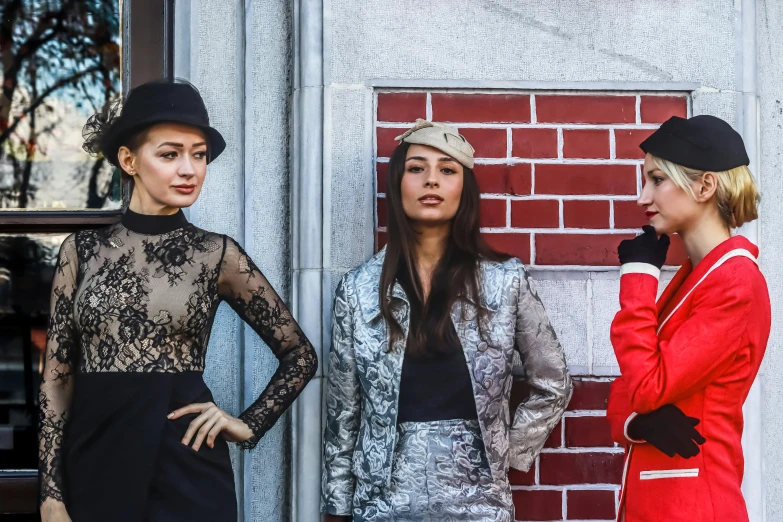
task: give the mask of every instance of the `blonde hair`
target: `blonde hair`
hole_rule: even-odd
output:
[[[729,227],[734,228],[741,226],[745,223],[757,219],[760,196],[751,172],[747,166],[740,166],[726,171],[714,172],[718,182],[715,196],[721,218]],[[662,171],[680,188],[686,191],[695,199],[694,193],[691,184],[701,178],[706,171],[689,168],[658,157],[653,156],[656,166]]]

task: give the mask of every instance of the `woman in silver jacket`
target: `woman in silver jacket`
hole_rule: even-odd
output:
[[[334,302],[322,483],[322,510],[327,521],[514,521],[514,507],[507,477],[508,467],[527,471],[566,408],[572,389],[562,349],[522,261],[491,250],[479,234],[479,191],[473,171],[473,149],[455,128],[418,119],[415,126],[396,139],[401,142],[390,159],[386,195],[389,209],[387,246],[369,261],[346,274],[339,283]],[[531,392],[511,416],[508,405],[512,383],[512,366],[522,363]]]

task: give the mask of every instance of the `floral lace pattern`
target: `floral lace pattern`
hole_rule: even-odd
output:
[[[240,445],[251,449],[292,403],[316,371],[317,361],[314,349],[266,278],[238,244],[228,237],[207,232],[189,224],[163,234],[140,234],[120,224],[97,231],[85,231],[69,236],[62,245],[53,285],[45,364],[40,394],[40,439],[39,462],[42,502],[48,498],[62,500],[61,448],[63,433],[71,407],[72,373],[111,372],[166,372],[203,371],[207,346],[215,314],[220,301],[225,301],[247,322],[272,350],[281,363],[260,398],[239,416],[253,430],[253,437]]]

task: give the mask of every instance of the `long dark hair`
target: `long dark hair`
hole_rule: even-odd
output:
[[[478,311],[480,328],[486,313],[479,302],[479,264],[481,260],[505,261],[511,256],[492,250],[481,237],[479,219],[480,193],[473,169],[464,167],[463,187],[458,209],[453,221],[445,252],[434,269],[429,294],[425,301],[423,286],[417,273],[414,246],[417,240],[417,234],[403,209],[401,187],[409,145],[403,141],[395,150],[390,159],[387,178],[386,197],[388,210],[386,251],[380,281],[380,311],[390,330],[389,348],[403,336],[402,328],[392,314],[389,298],[396,281],[400,283],[410,302],[410,323],[406,351],[417,356],[424,356],[450,352],[458,345],[450,314],[453,305],[457,299],[472,300]]]

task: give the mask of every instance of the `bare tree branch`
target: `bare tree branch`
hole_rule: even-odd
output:
[[[58,90],[77,81],[87,75],[97,72],[101,69],[102,65],[97,65],[80,72],[70,77],[59,80],[46,89],[35,101],[25,108],[21,115],[3,132],[0,135],[0,143],[2,143],[10,136],[25,117],[29,115],[39,107],[46,99],[49,96]]]

